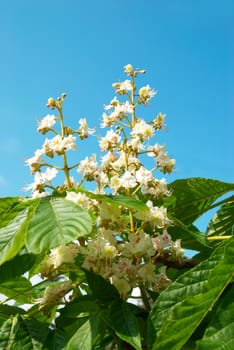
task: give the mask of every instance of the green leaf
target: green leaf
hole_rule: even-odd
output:
[[[61,198],[41,198],[35,210],[34,214],[29,222],[26,237],[26,245],[29,251],[38,254],[44,251],[60,245],[68,243],[82,236],[86,236],[90,233],[92,226],[91,220],[87,212],[79,206],[72,202]]]
[[[0,304],[0,326],[12,315],[20,314],[24,314],[25,312],[25,310],[15,306],[9,305]]]
[[[225,194],[230,191],[234,191],[234,184],[230,183],[223,182],[216,180],[201,178],[192,178],[177,180],[172,183],[168,185],[168,187],[172,193],[172,195],[176,197],[176,205],[172,211],[172,215],[187,224],[194,222],[198,217],[209,209],[212,203],[221,196]]]
[[[20,276],[8,281],[6,281],[2,283],[0,283],[0,293],[5,295],[6,296],[15,300],[20,303],[27,304],[27,303],[31,303],[31,301],[33,294],[31,287],[32,287],[31,282],[27,279],[24,277]]]
[[[42,273],[41,272],[41,265],[48,255],[48,251],[45,251],[41,253],[36,255],[31,253],[29,253],[36,257],[35,258],[34,264],[32,265],[28,272],[28,278],[32,278],[34,275]]]
[[[19,203],[19,197],[4,197],[0,198],[0,216],[2,216],[6,213],[10,211],[11,208],[15,205]]]
[[[35,261],[36,257],[32,254],[23,253],[21,254],[16,256],[11,260],[6,262],[1,266],[0,267],[0,283],[11,280],[18,276],[20,276],[29,270],[33,265]]]
[[[20,214],[13,219],[7,226],[0,228],[0,265],[14,257],[20,251],[24,244],[24,233],[28,210],[26,208],[24,211],[20,212]]]
[[[139,200],[132,197],[121,195],[106,195],[96,194],[88,191],[82,190],[79,191],[85,194],[89,197],[93,199],[99,200],[104,202],[108,202],[113,204],[117,204],[130,209],[141,210],[148,210],[148,208],[145,203]]]
[[[62,329],[57,329],[50,331],[50,333],[48,335],[43,347],[43,350],[60,350],[64,349],[69,339],[67,333]]]
[[[90,315],[97,314],[99,311],[99,307],[95,300],[89,296],[86,295],[75,299],[71,302],[66,305],[60,312],[60,316],[61,318],[65,317],[70,318],[85,317],[89,317]]]
[[[234,292],[234,287],[233,283],[226,294],[225,292],[217,311],[213,315],[210,323],[207,328],[203,337],[200,341],[197,342],[196,350],[211,350],[209,349],[216,350],[227,350],[234,349],[234,298],[233,300]]]
[[[20,349],[29,350],[39,350],[43,349],[43,343],[46,337],[49,330],[46,325],[34,319],[26,319],[21,316],[16,315],[6,320],[0,329],[0,350],[22,350]]]
[[[120,195],[115,195],[117,196],[109,195],[110,199],[116,203],[117,203],[122,206],[130,209],[139,210],[148,210],[148,209],[147,205],[143,202],[138,200],[131,197]]]
[[[75,299],[60,310],[60,316],[56,318],[56,328],[64,329],[69,336],[73,336],[77,329],[81,327],[91,316],[98,314],[100,309],[96,301],[91,296],[85,295]]]
[[[115,299],[119,299],[120,297],[118,292],[117,289],[102,277],[89,271],[85,270],[85,274],[90,288],[93,296],[99,300],[105,303],[107,303],[114,300]]]
[[[100,313],[91,316],[75,333],[69,341],[65,349],[66,350],[91,350],[93,349],[93,345],[97,337],[100,321]]]
[[[232,279],[234,260],[234,239],[230,239],[226,244],[223,244],[216,249],[209,259],[205,260],[200,264],[180,277],[159,296],[151,312],[149,326],[149,342],[152,346],[152,350],[180,350],[213,306]],[[152,340],[157,336],[156,341]]]
[[[141,338],[138,325],[137,319],[132,310],[130,305],[126,302],[122,300],[118,300],[111,305],[110,310],[109,316],[111,323],[110,325],[118,336],[122,340],[132,345],[135,349],[140,350],[142,349],[141,344]]]
[[[206,236],[205,234],[200,232],[192,225],[187,226],[181,221],[176,218],[172,218],[173,224],[172,226],[168,228],[168,231],[174,240],[180,238],[182,242],[182,247],[185,248],[199,251],[204,249],[204,247],[209,248],[209,244],[207,241]]]
[[[217,212],[212,219],[209,224],[206,232],[208,236],[213,236],[234,235],[234,201],[230,201],[221,206],[221,207]]]
[[[3,227],[7,225],[9,221],[10,221],[14,218],[14,214],[13,216],[10,215],[12,211],[15,211],[15,217],[18,213],[18,211],[16,210],[14,210],[17,205],[18,203],[19,205],[19,197],[2,197],[4,198],[0,198],[0,216],[1,218],[0,227]]]

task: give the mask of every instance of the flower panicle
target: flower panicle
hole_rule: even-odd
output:
[[[74,165],[68,165],[68,152],[77,150],[77,139],[83,140],[95,134],[95,129],[90,129],[85,117],[79,120],[79,126],[75,129],[65,126],[62,107],[67,94],[63,94],[57,100],[53,98],[48,99],[47,107],[57,111],[59,115],[47,114],[38,124],[37,131],[45,135],[52,133],[53,137],[46,137],[42,148],[35,151],[34,156],[25,161],[34,177],[34,183],[28,186],[26,190],[32,190],[33,198],[49,195],[53,191],[61,191],[65,198],[79,205],[92,214],[94,221],[93,230],[91,235],[69,245],[61,245],[50,252],[42,270],[42,275],[47,276],[54,273],[59,274],[67,267],[74,265],[76,256],[81,255],[82,267],[100,275],[111,282],[119,291],[122,298],[128,298],[134,288],[138,286],[158,292],[162,291],[170,282],[166,274],[166,266],[159,266],[155,262],[160,260],[160,256],[167,256],[171,259],[181,259],[183,252],[179,240],[173,241],[168,231],[172,223],[168,216],[167,208],[163,204],[165,198],[171,195],[165,178],[155,178],[155,172],[160,171],[164,174],[169,174],[174,170],[175,160],[169,157],[165,146],[152,142],[158,131],[165,129],[165,116],[161,111],[150,122],[138,116],[138,107],[146,105],[158,93],[147,84],[137,89],[136,79],[139,74],[145,74],[146,70],[134,69],[130,63],[123,67],[128,79],[112,84],[117,95],[104,108],[104,112],[102,116],[101,128],[108,128],[104,136],[98,136],[98,141],[101,157],[100,162],[95,153],[86,156]],[[106,201],[96,194],[122,196],[144,203],[144,209],[125,207],[124,203],[112,201],[108,201],[111,197],[106,197]],[[52,183],[59,172],[63,172],[65,176],[65,183],[56,187]],[[93,197],[82,191],[83,187],[88,182],[94,183]],[[63,165],[52,165],[51,160],[56,161],[60,157]],[[153,163],[150,170],[143,164]],[[73,178],[74,172],[78,178],[78,182]],[[56,125],[60,123],[60,130]]]

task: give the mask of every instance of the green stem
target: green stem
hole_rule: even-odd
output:
[[[67,160],[66,151],[63,155],[63,163],[64,165],[62,170],[64,171],[66,182],[67,188],[70,189],[72,188],[72,185],[70,179],[69,173],[69,169]],[[59,114],[59,118],[61,129],[61,135],[62,139],[64,138],[65,134],[65,129],[63,119],[62,107],[60,108],[58,108]]]
[[[128,123],[127,128],[128,126],[131,130],[131,122],[127,115],[126,114],[125,118]]]
[[[58,108],[59,116],[60,125],[61,129],[61,137],[64,138],[65,134],[64,125],[63,118],[62,107],[60,108]]]
[[[69,170],[71,170],[79,166],[80,162],[78,163],[77,163],[74,165],[70,167],[69,166]]]
[[[64,165],[63,170],[65,175],[67,188],[70,189],[72,188],[72,185],[70,179],[69,172],[69,168],[68,166],[66,153],[63,154],[63,159]]]
[[[152,173],[158,169],[159,169],[159,166],[156,166],[151,169],[150,170]]]
[[[231,235],[226,235],[222,236],[212,236],[205,238],[210,241],[217,240],[224,240],[229,239],[233,236]]]
[[[126,116],[125,118],[128,122],[128,124],[123,122],[119,120],[116,120],[115,123],[125,127],[130,127],[131,124],[130,123],[128,118]]]
[[[132,118],[132,128],[134,127],[136,122],[135,109],[135,102],[134,104],[135,100],[134,102],[135,94],[134,95],[135,90],[135,85],[134,76],[132,76],[132,90],[131,99],[131,103],[133,107]]]
[[[78,184],[77,187],[78,188],[85,182],[85,178],[82,178]],[[79,191],[81,192],[80,189]]]
[[[58,170],[63,170],[63,168],[55,165],[53,165],[49,163],[44,163],[40,166],[43,167],[41,166],[45,166],[57,169]]]
[[[143,302],[146,310],[149,311],[151,310],[151,308],[148,298],[147,294],[143,286],[141,286],[140,289]]]
[[[133,191],[131,195],[133,196],[134,195],[139,191],[142,185],[140,183],[134,191]]]
[[[140,155],[149,153],[149,150],[145,150],[147,151],[141,151],[137,153]]]
[[[134,233],[135,232],[134,221],[133,214],[131,209],[129,209],[129,216],[130,222],[131,232]]]
[[[57,135],[60,134],[54,129],[51,128],[48,130]]]
[[[31,310],[31,311],[26,313],[24,316],[28,318],[32,317],[33,316],[41,311],[38,307],[37,309]]]

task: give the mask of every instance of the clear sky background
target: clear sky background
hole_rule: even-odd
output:
[[[104,106],[114,97],[112,82],[124,80],[123,66],[129,63],[147,70],[147,75],[140,79],[141,84],[148,84],[159,92],[146,109],[146,115],[153,118],[160,111],[167,115],[167,130],[160,138],[160,142],[166,143],[169,154],[177,160],[174,174],[170,176],[169,182],[175,179],[199,176],[233,182],[234,164],[233,160],[234,106],[233,101],[234,85],[233,81],[234,55],[234,0],[88,0],[84,1],[76,0],[43,0],[37,1],[29,0],[1,1],[0,20],[0,39],[1,43],[0,68],[0,116],[1,124],[0,150],[1,154],[0,169],[0,196],[22,195],[21,188],[34,180],[24,164],[25,159],[32,156],[35,149],[40,148],[45,139],[36,130],[36,121],[51,112],[45,106],[48,97],[56,97],[65,91],[68,96],[64,106],[64,111],[67,123],[75,127],[81,117],[86,117],[91,127],[99,125]],[[95,151],[96,139],[92,138],[91,143],[83,143],[79,146],[81,159]]]

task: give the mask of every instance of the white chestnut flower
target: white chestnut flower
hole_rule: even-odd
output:
[[[56,117],[55,115],[51,115],[47,114],[42,120],[38,121],[38,126],[37,131],[42,132],[40,133],[45,134],[48,130],[52,129],[52,128],[56,122]]]

